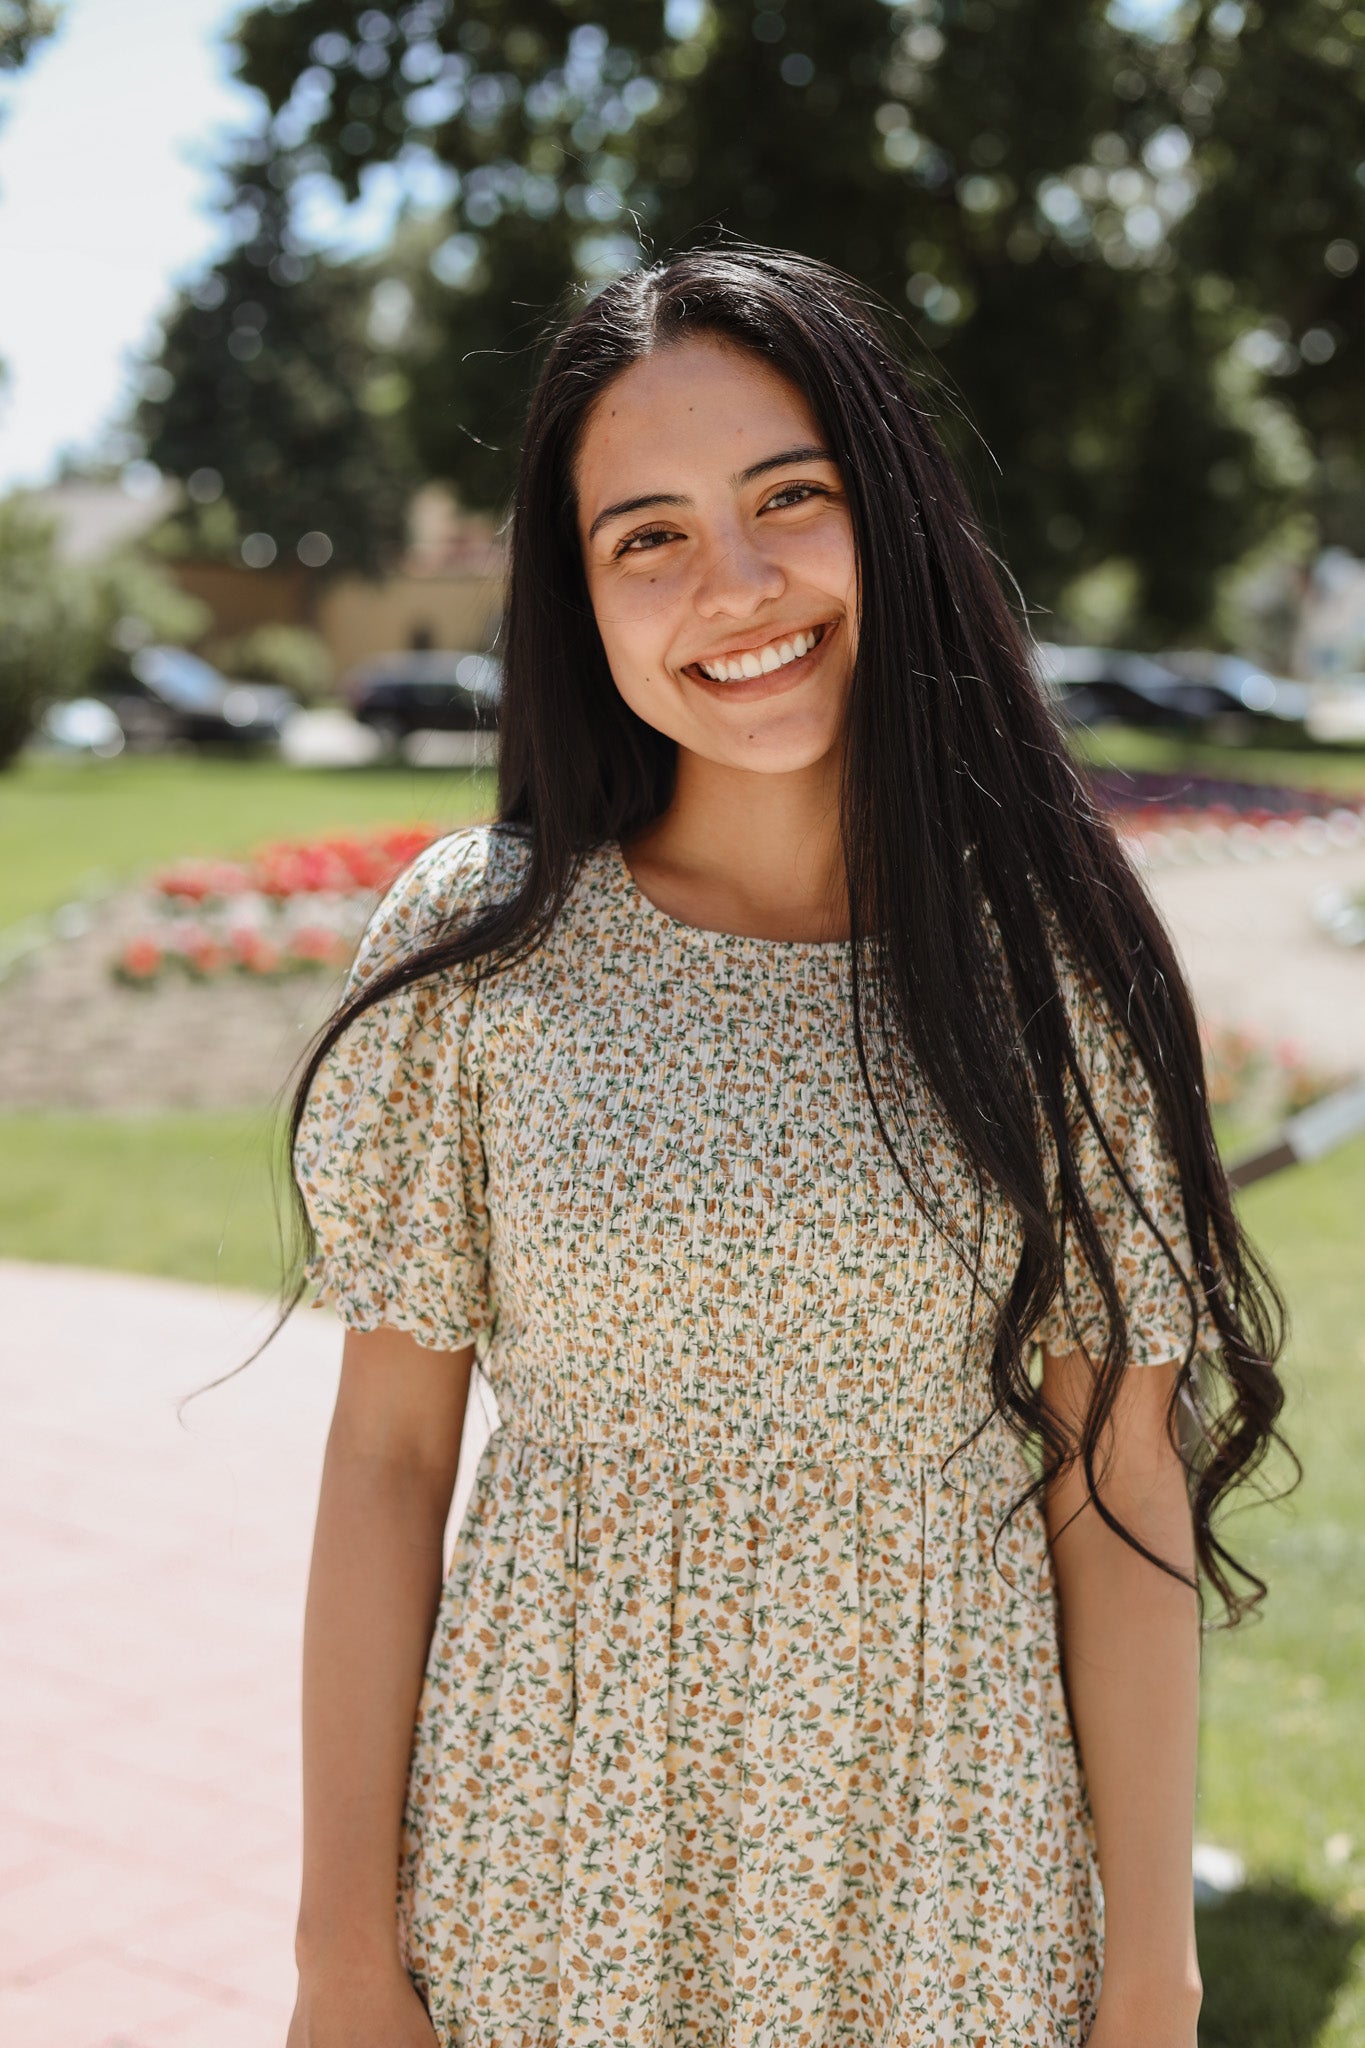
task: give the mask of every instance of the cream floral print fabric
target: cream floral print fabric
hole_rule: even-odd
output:
[[[851,1044],[844,946],[716,934],[674,920],[643,896],[613,841],[586,857],[561,920],[539,953],[479,987],[447,976],[372,1009],[330,1055],[311,1094],[295,1157],[319,1244],[312,1275],[351,1327],[397,1326],[437,1349],[475,1342],[501,1418],[482,1454],[442,1595],[420,1697],[403,1822],[397,1913],[403,1956],[444,2048],[1000,2048],[1083,2042],[1096,2010],[1103,1927],[1094,1834],[1063,1690],[1051,1563],[1037,1505],[991,1541],[1030,1472],[999,1417],[948,1460],[984,1416],[988,1328],[967,1326],[967,1274],[915,1208],[878,1138]],[[359,977],[511,885],[523,850],[518,835],[489,826],[462,829],[421,855],[376,914],[356,965]],[[1085,1156],[1120,1267],[1138,1365],[1184,1355],[1187,1301],[1158,1244]],[[1091,1027],[1083,1041],[1114,1142],[1188,1269],[1181,1200],[1144,1093]],[[949,1208],[975,1214],[964,1162],[924,1101],[923,1167]],[[1020,1246],[1010,1217],[991,1214],[982,1254],[992,1289],[1004,1296]]]

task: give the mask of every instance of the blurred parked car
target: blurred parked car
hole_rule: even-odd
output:
[[[285,721],[299,708],[295,694],[275,684],[233,681],[200,657],[173,645],[149,645],[128,656],[112,656],[94,680],[93,691],[116,714],[131,750],[148,751],[172,745],[222,745],[252,747],[276,744]]]
[[[1271,676],[1240,656],[1195,650],[1154,656],[1133,651],[1043,642],[1036,647],[1036,670],[1068,724],[1091,726],[1113,723],[1198,735],[1233,744],[1245,744],[1258,737],[1279,738],[1290,728],[1302,731],[1312,701],[1308,686]]]
[[[1203,713],[1196,704],[1183,700],[1174,673],[1150,655],[1109,648],[1042,642],[1036,644],[1036,669],[1066,723],[1091,727],[1112,723],[1196,733],[1203,724]]]
[[[1308,685],[1270,674],[1242,656],[1214,651],[1171,651],[1163,657],[1182,688],[1185,701],[1199,705],[1207,718],[1218,723],[1225,737],[1255,737],[1258,729],[1304,725],[1312,705],[1312,692]]]
[[[378,656],[350,670],[342,680],[341,692],[356,719],[374,729],[395,745],[417,732],[490,732],[496,730],[502,664],[491,655],[466,651],[414,650]]]
[[[93,755],[104,758],[115,758],[125,747],[125,734],[117,716],[106,703],[90,696],[51,704],[42,715],[38,729],[38,742],[60,753]]]
[[[1313,703],[1307,718],[1307,728],[1311,737],[1324,744],[1365,745],[1365,673],[1349,673],[1317,684],[1313,693]]]

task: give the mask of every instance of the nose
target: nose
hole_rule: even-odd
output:
[[[694,604],[700,616],[738,618],[750,616],[763,602],[782,596],[785,588],[785,575],[779,564],[770,557],[742,527],[731,527],[722,535],[716,535],[705,551],[694,590]]]

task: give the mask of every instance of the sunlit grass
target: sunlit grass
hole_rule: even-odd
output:
[[[268,1292],[275,1284],[278,1261],[272,1190],[271,1115],[261,1110],[124,1116],[29,1113],[0,1113],[0,1256],[127,1271]]]
[[[1365,2034],[1365,1750],[1360,1740],[1361,1676],[1365,1669],[1365,1492],[1365,1305],[1360,1218],[1365,1212],[1365,1141],[1357,1141],[1318,1162],[1270,1178],[1243,1192],[1240,1212],[1288,1298],[1293,1333],[1282,1371],[1288,1395],[1282,1427],[1305,1468],[1300,1488],[1277,1505],[1248,1502],[1228,1519],[1224,1540],[1270,1584],[1260,1619],[1205,1640],[1199,1834],[1244,1856],[1253,1882],[1247,1895],[1204,1913],[1201,1952],[1209,1998],[1199,2040],[1210,2048],[1359,2048]],[[1276,1458],[1266,1480],[1283,1486],[1290,1468]]]
[[[1332,748],[1306,746],[1291,748],[1237,747],[1114,725],[1105,725],[1093,730],[1076,729],[1070,738],[1076,758],[1100,766],[1213,776],[1235,781],[1278,783],[1288,786],[1326,790],[1357,798],[1365,795],[1365,746]]]
[[[267,840],[406,823],[451,827],[491,815],[495,802],[495,777],[487,770],[432,771],[405,767],[299,771],[276,761],[176,755],[67,762],[30,758],[0,777],[0,931],[35,913],[48,913],[75,896],[124,883],[150,867],[186,855],[241,855]]]

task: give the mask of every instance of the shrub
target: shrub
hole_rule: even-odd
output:
[[[87,672],[91,639],[88,592],[79,578],[60,564],[54,549],[55,522],[32,512],[17,498],[0,501],[0,588],[5,592],[0,614],[0,770],[13,764],[47,702],[79,692]]]
[[[238,636],[212,640],[202,647],[203,656],[230,677],[280,685],[293,691],[304,703],[315,703],[330,694],[335,679],[332,658],[324,640],[308,628],[284,624],[264,624]]]

